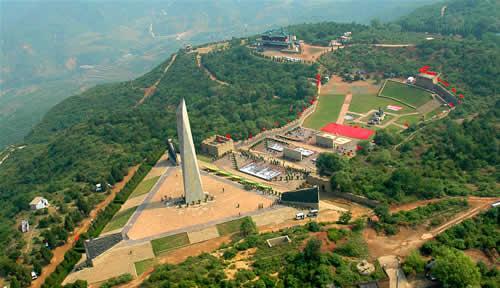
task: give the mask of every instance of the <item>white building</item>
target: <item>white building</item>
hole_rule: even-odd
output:
[[[103,187],[101,183],[97,183],[95,186],[95,191],[97,192],[101,192],[103,191]]]
[[[22,220],[21,225],[21,230],[24,234],[25,233],[29,232],[29,228],[30,228],[28,220]]]
[[[50,205],[49,204],[48,200],[42,197],[38,196],[37,195],[30,203],[30,209],[33,210],[37,210],[46,208]]]

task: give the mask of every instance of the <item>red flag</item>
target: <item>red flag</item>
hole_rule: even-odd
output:
[[[430,68],[430,66],[424,66],[420,68],[419,71],[421,73],[423,73],[429,70]]]

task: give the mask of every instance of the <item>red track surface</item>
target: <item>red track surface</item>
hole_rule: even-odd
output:
[[[362,140],[369,139],[374,133],[374,131],[367,129],[363,128],[355,127],[333,123],[330,123],[320,129],[323,131],[334,135],[346,136],[347,137],[359,139],[364,139]]]

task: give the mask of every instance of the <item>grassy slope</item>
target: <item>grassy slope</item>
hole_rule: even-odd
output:
[[[220,236],[222,236],[234,233],[239,231],[242,223],[245,218],[240,218],[242,219],[238,219],[216,225],[218,231]]]
[[[152,240],[151,242],[153,249],[154,255],[158,255],[163,252],[176,248],[187,245],[189,244],[189,240],[188,235],[186,232],[178,234],[169,236],[168,236],[161,238]]]
[[[103,233],[115,230],[121,228],[126,224],[129,219],[133,214],[137,208],[137,206],[129,208],[123,211],[118,212],[105,227],[102,232]]]
[[[392,81],[387,81],[387,82],[381,94],[381,95],[398,99],[403,102],[412,105],[416,107],[420,106],[431,100],[432,96],[427,92],[423,90],[409,86],[408,85]]]
[[[158,176],[142,181],[138,186],[132,193],[130,196],[130,198],[131,198],[145,194],[149,192],[156,183],[160,177]]]
[[[141,275],[142,274],[147,270],[153,266],[154,266],[155,262],[155,260],[153,259],[148,259],[140,261],[134,263],[137,275]]]

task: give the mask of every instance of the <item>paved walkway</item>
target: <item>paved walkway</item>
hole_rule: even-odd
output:
[[[128,234],[129,230],[133,227],[143,211],[144,211],[151,202],[151,201],[154,196],[158,191],[163,184],[166,178],[171,174],[173,170],[169,167],[168,166],[165,172],[155,184],[151,190],[149,191],[147,196],[137,209],[124,227],[122,231],[123,238],[125,239],[129,239]]]
[[[285,207],[281,205],[276,205],[242,214],[218,219],[204,223],[188,226],[143,238],[139,239],[130,239],[127,234],[136,223],[141,214],[151,203],[153,198],[168,177],[178,167],[169,167],[149,192],[143,203],[139,206],[122,230],[122,234],[125,239],[119,244],[120,246],[127,245],[132,245],[145,242],[148,242],[152,240],[186,232],[193,232],[205,229],[218,224],[238,219],[244,217],[257,215],[272,210]],[[202,175],[213,177],[216,177],[218,181],[223,182],[228,185],[239,188],[243,185],[222,177],[218,177],[204,171],[200,171]],[[278,198],[274,196],[262,193],[263,197],[269,198],[274,200]],[[248,191],[248,193],[261,193],[257,191]]]
[[[344,119],[349,109],[350,104],[352,99],[352,93],[347,93],[346,95],[338,117],[336,123],[338,124],[342,124],[344,123]]]
[[[378,258],[380,264],[389,276],[390,282],[390,288],[408,288],[410,287],[405,275],[400,266],[400,262],[397,256],[392,255],[383,256]]]

